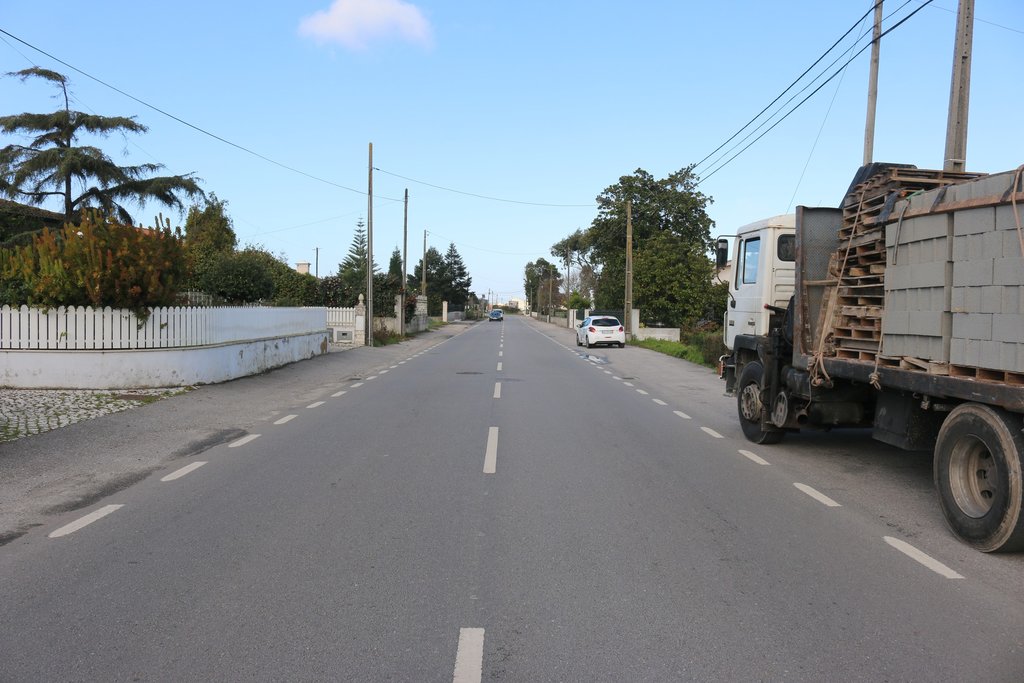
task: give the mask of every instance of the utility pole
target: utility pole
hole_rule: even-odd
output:
[[[427,238],[428,230],[424,230],[423,247],[423,253],[421,269],[421,293],[426,300],[427,291],[426,268]]]
[[[868,99],[865,131],[863,165],[870,164],[873,158],[873,151],[877,93],[880,48],[881,28],[883,13],[882,0],[877,0],[875,7],[873,37],[869,78]]]
[[[974,14],[974,0],[960,0],[958,9],[956,35],[954,49],[949,108],[943,170],[955,172],[964,172],[966,164],[966,156],[968,121]]]
[[[407,279],[408,215],[408,203],[409,195],[407,187],[404,194],[403,244],[402,261],[402,276],[400,290],[400,301],[399,322],[400,336],[404,338],[405,334],[405,318]]]
[[[553,305],[552,302],[553,274],[553,264],[549,264],[549,296],[548,307],[547,322],[550,324]]]
[[[315,247],[315,276],[318,280],[319,277],[318,272],[318,265],[319,247]]]
[[[632,234],[631,201],[627,199],[626,206],[627,227],[626,238],[626,261],[625,292],[624,313],[625,321],[623,321],[626,340],[632,339],[632,331],[631,327],[633,298],[632,296],[633,274],[632,245]]]
[[[366,320],[366,345],[373,347],[373,313],[374,309],[373,302],[373,211],[373,146],[371,141],[369,145],[368,180],[368,209],[367,232],[367,290],[366,305],[367,309]]]

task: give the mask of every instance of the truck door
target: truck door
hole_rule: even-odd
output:
[[[757,322],[765,315],[763,306],[765,301],[761,259],[762,245],[761,235],[739,238],[736,251],[736,262],[733,270],[732,297],[727,308],[725,341],[728,348],[732,349],[734,340],[737,335],[764,333]]]

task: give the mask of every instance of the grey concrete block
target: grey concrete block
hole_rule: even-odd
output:
[[[977,366],[982,368],[1014,372],[1023,372],[1024,368],[1021,363],[1020,345],[1015,343],[1008,343],[992,341],[990,342],[981,342]]]
[[[994,259],[975,259],[964,261],[954,261],[952,282],[952,286],[986,286],[993,285]]]
[[[952,235],[952,221],[949,214],[933,214],[905,220],[899,225],[899,243],[903,245],[928,239],[943,238]],[[887,226],[886,235],[886,247],[896,245],[897,231],[896,224]]]
[[[1000,312],[1006,314],[1024,314],[1024,288],[1011,286],[1009,287],[1002,287],[1000,292],[1001,306]]]
[[[1018,200],[1016,210],[1016,217],[1012,204],[1008,203],[997,206],[995,210],[995,223],[996,229],[1002,232],[1007,231],[1017,231],[1017,218],[1019,217],[1022,226],[1024,226],[1024,200]]]
[[[910,333],[910,311],[894,311],[886,309],[883,313],[881,325],[882,334],[903,335]]]
[[[910,333],[917,336],[938,337],[950,337],[952,328],[952,313],[931,311],[909,311],[909,329]]]
[[[953,214],[954,235],[972,235],[995,230],[995,210],[992,206],[958,211]]]
[[[880,352],[884,355],[889,356],[902,356],[906,355],[907,346],[905,337],[901,335],[887,335],[883,334],[880,348]]]
[[[992,341],[1003,342],[1024,343],[1024,315],[1018,314],[996,314],[992,316]]]
[[[982,342],[973,340],[962,339],[958,339],[954,337],[951,341],[949,362],[953,364],[975,367],[979,366],[981,347]]]
[[[979,287],[979,306],[974,310],[977,312],[999,314],[1003,313],[1003,294],[1006,288],[998,286]]]
[[[944,261],[939,262],[899,265],[887,265],[885,279],[885,286],[886,290],[913,289],[931,287],[945,287],[953,284],[953,272],[950,264]],[[987,284],[991,284],[990,280]]]
[[[974,313],[953,313],[952,318],[952,338],[988,341],[992,340],[992,314]]]
[[[989,175],[972,181],[951,186],[947,192],[947,198],[951,197],[956,201],[964,201],[968,200],[1002,196],[1010,186],[1013,176],[1013,171]]]
[[[993,260],[993,284],[998,285],[1017,286],[1024,285],[1024,259],[1017,257],[1011,257],[1009,258],[998,258]]]

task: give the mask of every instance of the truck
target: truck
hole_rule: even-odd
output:
[[[963,541],[983,552],[1024,551],[1024,228],[1024,167],[992,175],[919,169],[909,165],[873,163],[859,169],[839,207],[797,207],[796,213],[751,223],[715,245],[719,268],[733,256],[723,338],[729,353],[721,358],[720,371],[728,394],[736,397],[738,420],[746,439],[758,444],[777,444],[785,435],[807,429],[868,428],[876,440],[904,449],[932,451],[935,492],[948,528]]]

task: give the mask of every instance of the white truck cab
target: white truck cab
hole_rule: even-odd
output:
[[[795,214],[785,214],[758,221],[741,227],[734,237],[732,268],[729,277],[729,300],[724,319],[724,343],[730,351],[734,350],[734,342],[737,335],[764,335],[768,333],[770,312],[764,308],[765,304],[785,308],[794,292],[795,278]],[[722,266],[728,254],[728,242],[724,237],[717,240],[718,264]]]

